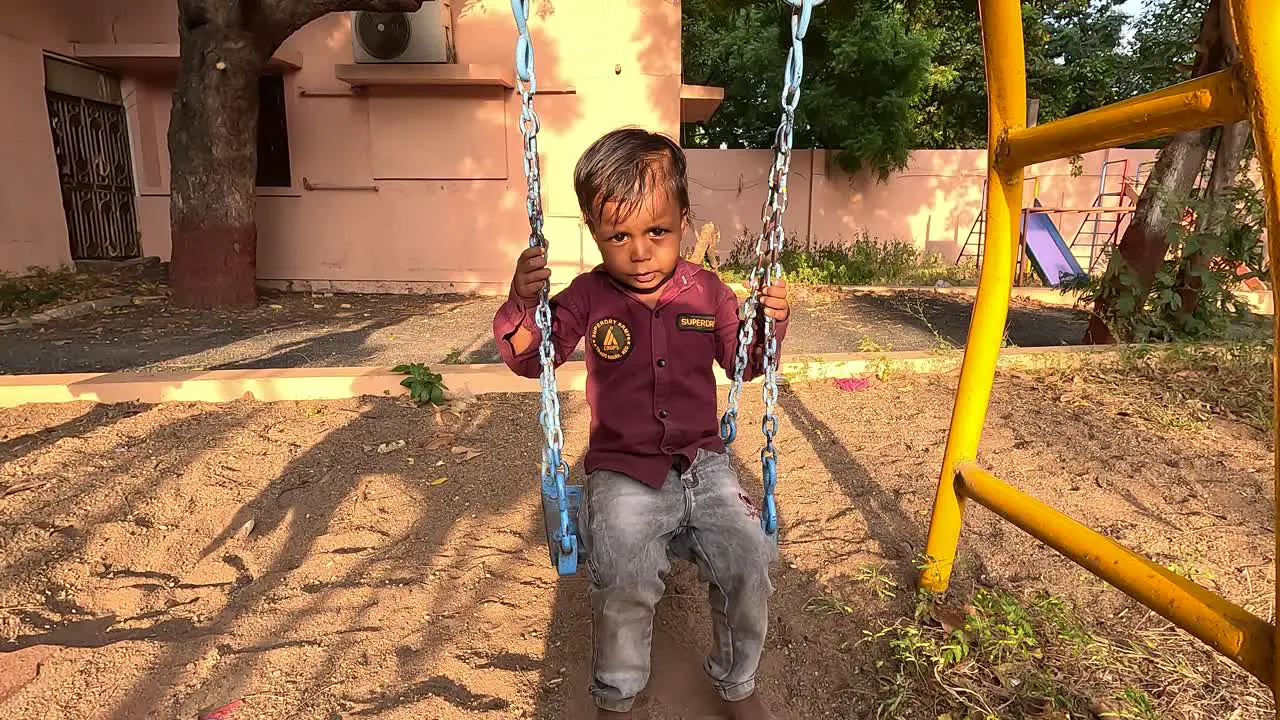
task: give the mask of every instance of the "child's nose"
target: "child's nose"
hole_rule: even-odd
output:
[[[632,263],[639,263],[644,262],[650,259],[652,254],[652,243],[646,238],[631,243],[631,248],[630,259]]]

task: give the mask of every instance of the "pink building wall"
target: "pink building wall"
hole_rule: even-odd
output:
[[[259,190],[259,278],[269,283],[337,284],[358,289],[403,289],[429,287],[502,290],[514,259],[527,243],[517,92],[496,86],[376,88],[357,93],[335,77],[335,65],[352,63],[349,17],[336,13],[316,21],[290,39],[284,50],[301,59],[301,68],[284,76],[293,186]],[[680,7],[665,0],[561,0],[539,4],[531,21],[540,93],[538,98],[546,231],[552,242],[551,261],[561,280],[598,261],[598,254],[579,220],[570,180],[577,157],[597,136],[620,125],[638,125],[676,135],[680,117]],[[44,97],[42,54],[75,55],[75,43],[176,43],[176,5],[170,0],[8,0],[0,10],[0,149],[6,167],[23,169],[0,177],[0,270],[10,272],[71,262]],[[167,129],[176,59],[166,72],[121,75],[131,133],[140,235],[144,254],[169,257]],[[516,32],[507,0],[453,0],[457,63],[510,70]]]

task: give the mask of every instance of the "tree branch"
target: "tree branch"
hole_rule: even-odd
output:
[[[391,12],[414,12],[421,8],[424,0],[258,0],[261,14],[260,28],[271,47],[272,52],[291,35],[309,23],[329,13],[352,11]]]

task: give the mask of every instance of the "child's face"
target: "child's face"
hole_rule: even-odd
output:
[[[598,227],[591,228],[602,256],[605,269],[618,282],[638,292],[647,293],[659,289],[674,272],[679,256],[680,242],[688,220],[673,193],[663,189],[652,194],[627,217],[617,218],[618,203],[606,203]]]

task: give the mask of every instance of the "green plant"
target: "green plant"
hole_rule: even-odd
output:
[[[884,572],[883,566],[877,565],[867,565],[862,567],[854,574],[853,579],[867,584],[873,593],[882,599],[894,598],[899,585]]]
[[[1261,239],[1265,223],[1265,208],[1258,187],[1246,176],[1241,176],[1235,187],[1215,203],[1205,198],[1166,198],[1165,203],[1177,212],[1185,211],[1192,217],[1213,216],[1214,223],[1175,223],[1169,235],[1169,250],[1150,287],[1143,293],[1137,274],[1121,255],[1111,255],[1106,272],[1095,278],[1079,278],[1061,286],[1062,292],[1083,291],[1110,309],[1101,317],[1118,339],[1136,343],[1230,339],[1235,324],[1252,319],[1249,305],[1235,293],[1247,277],[1264,277],[1265,253]]]
[[[61,281],[70,274],[36,269],[31,276],[23,278],[11,278],[0,275],[0,317],[39,307],[47,303],[62,299],[67,294]]]
[[[834,596],[813,597],[805,604],[805,609],[814,612],[825,614],[852,615],[855,613],[855,609],[850,605],[839,598]]]
[[[463,364],[463,349],[454,347],[443,359],[443,363],[447,365],[458,365]]]
[[[410,396],[414,402],[420,405],[430,404],[436,406],[443,405],[445,401],[444,392],[448,389],[442,380],[442,375],[431,372],[430,368],[420,363],[397,365],[392,372],[408,375],[399,384],[409,390]]]
[[[1070,177],[1077,178],[1083,175],[1084,170],[1083,165],[1083,156],[1079,154],[1075,154],[1068,158],[1070,166]]]
[[[798,284],[823,285],[935,285],[939,280],[955,284],[973,283],[977,276],[976,265],[954,265],[937,253],[919,254],[913,245],[896,240],[883,241],[864,231],[849,241],[824,242],[812,240],[801,243],[793,236],[784,248],[780,259],[790,282]],[[755,237],[744,232],[735,243],[721,267],[721,274],[727,283],[740,282],[748,276],[754,264]]]
[[[1127,720],[1160,720],[1161,716],[1149,695],[1144,691],[1134,688],[1127,688],[1115,697],[1124,705],[1118,716]]]

